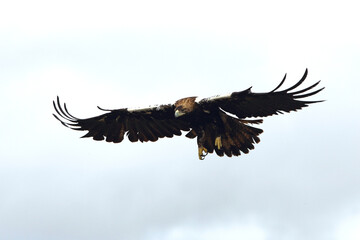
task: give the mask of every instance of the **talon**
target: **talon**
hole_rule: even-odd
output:
[[[208,150],[204,147],[202,146],[198,148],[199,161],[200,160],[204,160],[207,154],[208,154]],[[205,154],[202,153],[204,152]]]
[[[215,146],[220,150],[222,146],[221,137],[221,136],[217,137],[216,136],[215,142]]]

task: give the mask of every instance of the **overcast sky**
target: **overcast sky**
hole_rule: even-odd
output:
[[[191,240],[240,239],[263,240],[311,239],[324,240],[360,240],[360,175],[358,90],[360,86],[360,44],[358,7],[354,1],[200,1],[42,1],[29,1],[6,1],[0,4],[0,130],[0,238],[15,240],[93,240],[98,239]],[[127,139],[119,145],[79,138],[84,134],[64,128],[53,116],[52,102],[58,94],[73,115],[83,118],[100,114],[97,105],[104,108],[145,107],[152,104],[171,103],[182,97],[193,96],[207,97],[242,90],[252,86],[255,93],[272,90],[287,72],[286,88],[300,79],[307,67],[310,73],[303,86],[308,86],[319,80],[326,89],[311,99],[326,100],[298,112],[265,118],[260,142],[249,154],[231,158],[208,155],[205,161],[198,161],[196,141],[181,137],[162,139],[155,143],[130,143]]]

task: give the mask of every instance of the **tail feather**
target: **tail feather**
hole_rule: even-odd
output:
[[[236,156],[240,155],[240,152],[247,154],[250,150],[254,149],[254,144],[260,142],[259,136],[264,130],[247,125],[248,124],[258,124],[262,122],[262,119],[256,120],[240,120],[227,115],[223,115],[222,119],[224,123],[225,129],[224,133],[221,135],[225,154],[230,157],[233,155]]]
[[[224,113],[220,115],[222,122],[222,127],[219,127],[218,122],[217,124],[213,122],[207,124],[200,129],[193,129],[189,131],[186,135],[186,137],[191,138],[197,137],[198,146],[206,148],[207,152],[211,153],[215,152],[218,156],[222,156],[227,155],[228,157],[241,155],[241,153],[247,154],[250,150],[254,149],[254,144],[261,142],[259,136],[264,130],[248,125],[249,124],[258,124],[262,123],[262,119],[252,120],[244,120],[235,118]],[[215,140],[217,137],[221,137],[221,146],[215,146]]]

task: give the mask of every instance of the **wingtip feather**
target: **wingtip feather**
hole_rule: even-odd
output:
[[[308,70],[307,67],[303,75],[299,81],[294,85],[291,87],[287,89],[282,91],[283,92],[288,92],[296,88],[304,82],[308,74]]]
[[[284,83],[287,76],[287,74],[286,72],[282,80],[278,86],[274,89],[271,91],[270,92],[270,93],[274,92],[281,87],[283,83]]]

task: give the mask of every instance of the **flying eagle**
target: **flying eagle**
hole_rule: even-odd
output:
[[[206,98],[198,100],[197,97],[189,97],[178,100],[173,104],[162,105],[140,109],[129,109],[125,108],[112,110],[100,109],[107,112],[98,116],[84,119],[76,118],[68,112],[66,105],[61,106],[59,96],[53,103],[57,115],[53,114],[63,125],[75,130],[88,131],[83,137],[91,137],[95,140],[104,140],[108,142],[118,143],[123,140],[125,134],[131,142],[155,142],[160,138],[178,136],[184,131],[188,131],[185,136],[191,139],[197,137],[199,159],[203,160],[207,154],[215,151],[218,156],[238,156],[242,153],[247,153],[254,148],[254,144],[260,141],[259,136],[264,130],[248,125],[262,123],[262,119],[245,119],[253,117],[264,117],[285,112],[295,111],[314,103],[323,101],[307,101],[301,100],[320,92],[323,88],[310,92],[320,81],[304,89],[293,91],[304,82],[308,72],[306,68],[304,75],[296,84],[289,88],[281,91],[277,91],[282,85],[286,78],[286,74],[278,86],[272,91],[265,93],[252,93],[251,88],[238,92],[234,92],[229,95]]]

